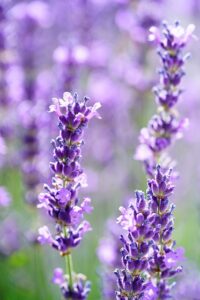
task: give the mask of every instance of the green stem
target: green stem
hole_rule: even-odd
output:
[[[69,286],[72,290],[73,288],[73,266],[72,257],[71,253],[69,253],[65,255],[66,271],[68,273],[69,277]],[[67,231],[65,225],[64,228],[63,227],[65,237],[67,237]]]
[[[72,290],[73,286],[73,267],[72,256],[71,254],[67,254],[65,257],[66,264],[66,268],[68,272],[69,278],[69,286]]]

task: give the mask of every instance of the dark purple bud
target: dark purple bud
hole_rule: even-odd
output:
[[[65,125],[67,125],[68,121],[66,117],[64,115],[60,115],[62,116],[59,116],[60,121]]]
[[[77,101],[74,107],[74,113],[77,114],[80,112],[81,108],[79,103]]]
[[[159,190],[162,195],[165,195],[166,187],[167,189],[166,183],[167,182],[163,181],[159,184]]]
[[[142,242],[140,246],[140,251],[142,255],[146,255],[147,254],[149,250],[149,246],[148,243]]]
[[[144,197],[144,193],[140,191],[136,191],[135,193],[136,197],[136,206],[138,210],[138,211],[142,211],[144,210],[146,206],[146,202]]]
[[[153,238],[154,235],[154,231],[152,230],[148,230],[145,234],[145,239],[149,239]]]
[[[51,170],[55,173],[56,173],[56,170],[55,163],[51,162],[50,165]]]
[[[133,258],[136,258],[138,255],[138,248],[137,250],[136,245],[130,245],[130,253]]]
[[[58,159],[63,159],[64,155],[64,154],[61,148],[56,148],[55,150],[55,154]]]
[[[160,236],[158,232],[156,232],[153,237],[153,240],[156,242],[158,242],[160,238]]]
[[[63,168],[63,174],[66,176],[70,176],[70,175],[72,171],[72,169],[70,165],[64,165]]]
[[[82,130],[80,128],[76,129],[76,130],[71,136],[71,140],[74,142],[80,140],[82,136]]]
[[[142,225],[142,224],[144,221],[144,217],[142,213],[140,213],[136,215],[136,221],[138,225]]]
[[[60,174],[61,173],[62,173],[63,166],[62,163],[58,162],[56,162],[55,165],[56,173]]]
[[[151,185],[151,190],[152,188],[153,195],[157,196],[159,192],[159,188],[156,182],[152,180]]]
[[[133,237],[136,239],[138,239],[139,235],[139,234],[138,230],[134,230],[131,232]]]
[[[169,241],[171,238],[172,233],[173,229],[172,227],[170,228],[169,229],[164,231],[162,235],[162,240],[165,242]]]
[[[69,139],[71,135],[71,131],[67,130],[62,130],[61,133],[61,137],[65,140]]]
[[[160,203],[160,207],[159,205],[160,212],[162,212],[162,213],[167,209],[169,202],[168,198],[165,198],[163,199],[162,200]]]

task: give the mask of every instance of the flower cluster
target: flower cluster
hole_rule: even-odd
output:
[[[147,197],[143,192],[136,192],[136,196],[127,209],[120,207],[121,215],[117,221],[128,233],[127,237],[121,236],[121,240],[123,244],[121,251],[123,269],[116,271],[118,285],[118,289],[116,298],[121,300],[138,299],[168,299],[171,295],[171,289],[173,285],[169,283],[169,279],[181,271],[182,267],[177,267],[177,262],[183,258],[183,250],[180,248],[174,250],[175,242],[172,238],[173,226],[173,212],[174,206],[169,199],[175,187],[171,184],[171,169],[165,173],[162,172],[160,166],[157,166],[154,178],[148,181]]]
[[[156,287],[157,299],[168,299],[171,295],[171,287],[174,285],[169,285],[169,279],[179,273],[182,269],[181,267],[177,267],[177,262],[183,258],[183,250],[181,247],[174,251],[175,242],[172,238],[173,228],[174,230],[174,224],[173,211],[175,207],[173,203],[170,203],[169,197],[173,194],[174,187],[171,181],[171,169],[165,173],[162,173],[160,166],[158,166],[156,172],[155,178],[148,181],[148,188],[147,193],[148,201],[151,210],[154,215],[154,222],[152,223],[153,227],[157,228],[156,233],[153,238],[154,242],[153,247],[153,253],[150,259],[149,264],[149,270],[151,277],[154,281]]]
[[[84,218],[84,214],[92,212],[91,201],[88,197],[81,200],[78,195],[79,188],[86,186],[86,177],[80,164],[81,154],[81,148],[83,144],[83,136],[84,130],[90,119],[95,116],[99,117],[97,110],[100,106],[99,102],[92,106],[87,106],[88,99],[85,97],[83,101],[79,102],[76,95],[74,97],[69,93],[65,93],[62,99],[53,99],[53,103],[50,107],[50,112],[55,112],[60,120],[58,126],[60,130],[59,135],[56,139],[52,141],[53,149],[53,155],[54,161],[50,163],[50,167],[53,173],[52,182],[51,186],[45,185],[45,192],[40,194],[39,199],[40,202],[39,207],[44,208],[55,222],[56,228],[56,234],[52,236],[47,226],[45,226],[39,229],[39,240],[42,244],[47,243],[60,252],[61,256],[66,256],[67,263],[69,267],[69,277],[64,282],[60,281],[60,285],[63,295],[67,299],[86,299],[88,291],[88,283],[84,284],[82,279],[73,275],[72,271],[71,254],[71,250],[79,244],[85,233],[91,230],[90,224]],[[54,281],[58,282],[54,277]]]
[[[136,151],[135,158],[138,160],[143,161],[145,168],[147,174],[152,177],[157,163],[159,162],[163,167],[167,167],[171,162],[170,158],[166,158],[166,151],[173,141],[181,137],[182,132],[188,123],[187,119],[180,119],[176,110],[175,107],[179,99],[182,92],[180,85],[182,78],[184,75],[184,66],[185,62],[188,57],[188,54],[183,54],[183,50],[185,47],[194,30],[194,25],[189,25],[186,31],[177,23],[173,26],[169,26],[168,24],[164,23],[163,35],[161,35],[158,29],[153,26],[150,30],[150,34],[149,39],[160,45],[159,46],[159,56],[161,57],[162,67],[159,72],[160,76],[160,84],[154,88],[156,98],[156,102],[158,106],[158,113],[152,117],[147,127],[142,129],[139,139],[140,144]]]
[[[147,274],[152,238],[155,234],[152,224],[154,217],[149,209],[148,204],[146,200],[143,192],[137,191],[135,195],[136,196],[135,201],[131,201],[129,206],[126,210],[124,207],[119,208],[122,214],[117,221],[128,233],[127,239],[121,235],[121,240],[123,244],[123,248],[121,249],[121,253],[123,268],[121,271],[117,270],[116,272],[119,290],[117,292],[117,299],[140,299],[145,293],[149,287],[149,283]]]
[[[132,1],[128,1],[116,3],[115,21],[116,25],[119,30],[121,35],[125,32],[128,33],[128,37],[131,41],[131,49],[128,57],[126,56],[127,50],[125,51],[123,59],[118,59],[114,65],[114,66],[119,65],[115,76],[118,76],[121,81],[131,86],[131,90],[134,94],[133,97],[137,107],[136,114],[140,115],[142,108],[145,104],[147,94],[152,87],[154,80],[145,74],[148,63],[147,59],[151,48],[151,46],[147,39],[148,30],[150,26],[159,26],[161,22],[161,13],[163,3],[159,3],[158,1],[151,1],[151,6],[147,0],[143,1],[134,1],[134,10],[132,6]],[[121,244],[118,237],[122,232],[117,225],[110,227],[110,223],[106,228],[105,237],[101,240],[98,249],[98,254],[102,267],[101,282],[102,280],[102,291],[103,299],[110,300],[115,298],[116,282],[115,277],[111,272],[115,269],[121,266],[121,257],[120,252]],[[120,112],[116,112],[112,115],[117,116],[117,122],[113,125],[119,138],[128,144],[130,140],[130,133],[134,131],[132,128],[125,138],[125,132],[121,127],[121,122],[119,122],[118,115],[122,115],[121,109]],[[107,80],[106,89],[110,91],[111,95],[107,105],[111,105],[112,100],[120,97],[119,92],[116,97],[116,86]],[[95,83],[100,84],[100,80],[95,80],[91,87],[99,94],[99,93]],[[112,258],[106,259],[105,251],[111,254],[112,252]],[[124,122],[125,117],[128,123],[129,116],[122,117]],[[105,86],[105,77],[103,77],[103,87]],[[104,119],[106,112],[110,113],[110,109],[104,112]],[[130,110],[126,107],[125,109],[126,113]],[[122,137],[118,135],[122,131]],[[120,124],[120,129],[117,128],[118,124]],[[105,97],[103,92],[101,97]],[[105,160],[105,150],[103,157]],[[111,146],[106,148],[112,149]],[[101,88],[102,91],[106,88]],[[108,98],[108,93],[105,94]],[[117,108],[119,106],[113,105]],[[132,124],[128,126],[131,128]]]

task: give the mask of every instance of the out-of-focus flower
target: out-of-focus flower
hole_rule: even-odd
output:
[[[0,206],[5,207],[10,205],[11,201],[11,197],[7,190],[3,187],[0,187]]]
[[[56,268],[54,271],[52,281],[53,283],[59,285],[59,286],[63,284],[65,282],[64,273],[62,269],[60,268]]]
[[[53,56],[54,59],[56,63],[57,70],[58,82],[57,91],[58,95],[62,96],[63,92],[67,90],[71,92],[74,88],[75,85],[77,81],[78,74],[79,74],[81,69],[87,65],[89,60],[89,51],[87,47],[83,45],[68,45],[66,46],[58,46],[55,50]]]
[[[199,300],[200,298],[200,276],[199,272],[195,270],[195,267],[194,269],[190,269],[185,272],[184,273],[177,284],[173,295],[175,300],[183,299],[184,300]]]
[[[120,253],[121,245],[121,241],[119,240],[119,236],[122,232],[120,226],[116,224],[113,220],[109,220],[107,224],[106,223],[107,235],[100,240],[99,246],[97,251],[98,257],[101,263],[101,268],[102,290],[102,296],[106,299],[114,299],[115,297],[115,292],[117,287],[116,280],[115,275],[114,277],[113,271],[117,268],[121,267],[121,260]]]
[[[49,7],[44,1],[33,1],[29,3],[23,2],[14,5],[10,12],[15,22],[16,40],[16,47],[18,59],[18,66],[22,75],[21,78],[22,94],[18,102],[17,110],[20,117],[20,126],[21,124],[20,136],[22,144],[21,151],[21,162],[20,164],[22,171],[25,189],[25,200],[32,205],[37,205],[37,195],[41,187],[41,181],[45,172],[41,162],[44,159],[41,159],[42,155],[48,156],[44,141],[47,134],[44,129],[48,120],[44,118],[44,111],[46,111],[47,104],[43,100],[45,85],[43,80],[43,90],[41,87],[40,82],[41,78],[37,78],[39,74],[38,62],[42,55],[38,55],[41,51],[43,46],[40,32],[49,26]],[[49,87],[47,84],[47,90]]]
[[[0,244],[0,253],[3,255],[8,256],[12,254],[13,252],[17,251],[20,247],[20,235],[21,235],[17,221],[12,215],[8,216],[8,217],[1,221],[0,232],[1,237]]]

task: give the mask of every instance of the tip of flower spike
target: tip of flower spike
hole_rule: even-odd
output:
[[[85,96],[84,99],[85,102],[89,101],[91,99],[89,97]]]
[[[177,21],[176,20],[175,25],[167,25],[169,24],[165,21],[163,25],[165,29],[169,35],[173,36],[173,37],[176,41],[177,42],[181,44],[186,44],[190,37],[196,38],[194,34],[193,36],[193,33],[195,29],[195,25],[193,24],[189,24],[185,29],[181,26],[179,21]]]
[[[65,108],[65,109],[70,105],[73,103],[74,99],[71,93],[69,92],[65,92],[62,99],[60,98],[52,98],[53,105],[52,103],[49,107],[49,112],[57,112],[55,113],[59,116],[62,115],[62,109]]]
[[[185,30],[182,26],[181,26],[179,21],[176,21],[173,25],[169,25],[167,21],[163,21],[162,26],[163,24],[163,30],[161,35],[161,31],[158,28],[154,26],[149,29],[149,33],[148,40],[151,42],[160,43],[161,45],[166,44],[168,39],[172,39],[177,45],[181,47],[185,46],[185,45],[191,37],[195,39],[197,39],[198,38],[194,35],[195,25],[193,24],[189,24]]]
[[[64,104],[68,105],[66,104],[72,104],[74,99],[75,99],[79,96],[75,93],[73,98],[72,94],[69,92],[64,92],[63,96],[63,100],[67,103]]]

